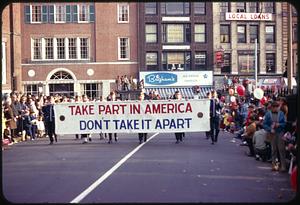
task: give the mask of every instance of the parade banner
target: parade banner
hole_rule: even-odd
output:
[[[210,104],[208,99],[202,99],[200,100],[180,100],[130,101],[114,101],[92,102],[68,103],[54,104],[55,120],[55,130],[56,134],[75,134],[110,133],[151,133],[156,132],[165,133],[210,131],[209,116],[209,106]]]

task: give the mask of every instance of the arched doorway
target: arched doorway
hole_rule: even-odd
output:
[[[70,96],[74,96],[74,80],[71,74],[65,71],[57,71],[59,72],[55,72],[50,78],[49,83],[49,95],[54,95],[59,94],[57,95],[62,95],[70,97]]]

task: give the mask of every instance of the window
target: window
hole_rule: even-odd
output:
[[[81,59],[87,59],[89,55],[88,56],[89,51],[88,40],[88,38],[80,38],[80,49]]]
[[[221,67],[221,73],[231,73],[231,54],[229,53],[224,53],[223,57],[224,61],[223,59],[223,65]]]
[[[238,64],[240,73],[254,73],[255,69],[255,58],[254,54],[238,54]]]
[[[206,3],[204,2],[194,2],[194,14],[199,15],[205,14],[206,12],[205,13],[206,7]]]
[[[238,13],[241,12],[246,12],[246,2],[237,2],[236,5],[236,10]]]
[[[162,24],[162,42],[165,43],[189,43],[190,41],[190,25],[188,24]]]
[[[95,83],[85,83],[80,85],[82,85],[82,87],[83,93],[88,96],[88,97],[93,99],[101,97],[100,96],[100,90],[101,92],[100,88],[101,86],[99,84]]]
[[[129,4],[125,3],[123,4],[118,4],[118,22],[121,23],[128,23],[129,21]]]
[[[49,78],[53,80],[58,79],[73,79],[73,78],[68,72],[64,71],[59,71],[55,73]]]
[[[41,39],[33,39],[33,59],[42,59],[42,46]]]
[[[275,53],[267,53],[266,56],[266,72],[269,73],[275,73]]]
[[[252,13],[258,13],[259,10],[258,6],[258,2],[249,2],[249,12]]]
[[[129,38],[119,38],[119,60],[129,60],[129,50],[130,52],[129,45]]]
[[[54,52],[53,47],[53,39],[51,38],[45,38],[45,59],[54,59],[53,50]]]
[[[41,21],[42,16],[41,9],[41,5],[32,5],[32,16],[31,20],[33,23],[36,22],[40,23]]]
[[[161,2],[161,13],[164,15],[189,15],[190,13],[190,3],[185,2],[171,3]]]
[[[69,44],[68,43],[69,55],[69,59],[77,59],[77,49],[76,40],[78,39],[74,38],[68,38]]]
[[[205,43],[206,41],[206,27],[205,29],[206,25],[204,24],[195,24],[195,42],[200,43]]]
[[[190,62],[191,58],[190,56],[190,52],[163,52],[162,55],[162,66],[164,70],[190,70]]]
[[[157,70],[158,60],[158,56],[157,52],[147,52],[146,55],[146,64],[147,70]]]
[[[196,51],[195,54],[195,69],[198,70],[204,70],[202,69],[206,70],[207,68],[206,63],[207,65],[207,57],[206,52],[204,52]]]
[[[244,25],[238,25],[237,28],[238,39],[238,43],[246,43],[246,26]]]
[[[79,13],[78,11],[79,17],[79,22],[87,22],[88,20],[88,12],[89,14],[88,9],[88,5],[84,4],[80,4],[79,7]]]
[[[259,42],[258,33],[259,35],[258,29],[258,25],[250,25],[250,43],[255,43],[255,39],[257,39],[257,42]]]
[[[65,39],[63,38],[58,38],[56,39],[57,43],[57,59],[65,59]]]
[[[145,14],[148,15],[153,15],[157,14],[157,4],[156,2],[153,2],[149,3],[145,3]]]
[[[275,31],[275,26],[266,26],[265,29],[265,33],[266,43],[275,43],[275,36],[274,29]]]
[[[230,4],[227,2],[221,2],[219,3],[220,7],[220,19],[221,21],[225,21],[225,13],[230,11]]]
[[[293,31],[293,38],[292,36],[293,42],[297,42],[297,24],[293,24],[293,29],[292,27]]]
[[[264,7],[265,13],[270,13],[274,14],[275,12],[275,3],[273,2],[264,2]]]
[[[4,42],[2,42],[2,56],[1,54],[2,58],[2,62],[1,66],[2,70],[2,84],[6,84],[6,74],[7,70],[6,63],[6,43]]]
[[[24,89],[26,94],[35,95],[37,96],[38,94],[38,88],[37,84],[30,84],[32,85],[27,85],[23,86],[26,88]]]
[[[55,5],[55,11],[56,13],[55,18],[55,22],[65,22],[66,20],[66,9],[65,5]]]
[[[146,42],[147,43],[157,43],[157,25],[155,24],[146,24],[145,28]]]
[[[220,25],[220,42],[223,43],[229,43],[230,41],[230,25]]]

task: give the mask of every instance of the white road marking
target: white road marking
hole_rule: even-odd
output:
[[[160,133],[156,133],[147,140],[147,141],[143,143],[138,146],[123,158],[109,170],[103,175],[98,179],[91,185],[75,198],[69,203],[78,203],[82,200],[89,194],[97,187],[106,179],[115,171],[127,160],[135,153],[144,145],[149,141],[159,134]]]

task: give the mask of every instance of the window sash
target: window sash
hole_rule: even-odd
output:
[[[206,11],[206,3],[204,2],[194,2],[194,14],[199,15],[205,14],[206,13],[205,9]]]
[[[42,21],[42,6],[40,5],[31,5],[31,22],[34,23],[41,23]]]
[[[129,22],[129,4],[125,3],[127,4],[118,4],[118,22],[127,22],[125,23]]]
[[[189,15],[190,13],[190,4],[186,2],[175,2],[177,3],[171,2],[173,3],[169,2],[171,3],[161,3],[161,13],[167,15]]]
[[[74,38],[68,38],[68,42],[69,42],[68,46],[69,54],[69,59],[77,59],[77,49],[76,40],[78,39]]]
[[[65,39],[63,38],[58,38],[56,39],[57,43],[57,59],[65,59]]]
[[[119,60],[129,60],[129,38],[119,38]]]
[[[201,43],[205,43],[206,41],[206,25],[204,24],[195,24],[195,42]]]
[[[167,43],[183,43],[184,41],[184,28],[183,24],[167,24],[166,30],[167,34]]]
[[[240,54],[238,55],[238,59],[239,71],[242,73],[254,73],[255,69],[255,58],[254,54],[250,54],[246,55],[244,54]]]
[[[199,66],[203,65],[201,66],[206,66],[207,57],[206,52],[195,52],[195,65],[199,65]]]
[[[89,18],[89,6],[86,4],[79,4],[78,7],[78,21],[81,22],[88,22]]]
[[[55,22],[65,22],[66,20],[66,6],[64,5],[55,5]]]
[[[89,55],[88,56],[89,51],[88,38],[80,38],[80,47],[81,59],[87,59]]]
[[[273,53],[267,53],[266,56],[266,72],[275,73],[275,54]]]
[[[150,3],[145,3],[145,14],[148,15],[153,15],[157,14],[157,3],[155,2],[150,2],[152,3],[148,2]]]
[[[33,59],[42,59],[42,44],[41,39],[33,39]]]
[[[54,59],[54,54],[53,43],[53,39],[51,38],[45,38],[45,59]]]
[[[246,26],[242,25],[238,26],[237,27],[238,41],[238,43],[246,43]]]
[[[275,35],[274,30],[275,32],[275,26],[266,26],[265,29],[265,35],[266,43],[275,43]]]
[[[238,13],[241,12],[246,12],[246,2],[236,2],[236,10]]]
[[[250,28],[250,43],[254,43],[255,41],[256,38],[258,43],[259,40],[258,35],[258,26],[254,25],[256,26],[251,25]]]
[[[157,41],[157,25],[155,24],[146,24],[145,30],[146,36],[146,43],[156,43]]]
[[[146,55],[146,63],[147,67],[149,65],[158,65],[158,56],[157,52],[147,52]]]

